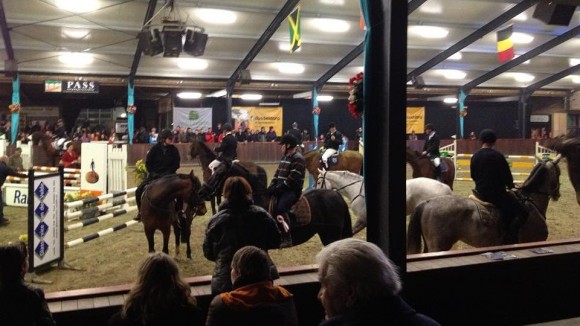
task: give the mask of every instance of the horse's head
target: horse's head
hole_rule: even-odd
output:
[[[316,189],[331,189],[332,185],[331,184],[327,179],[326,177],[328,172],[320,169],[318,169],[319,174],[316,183]]]
[[[560,175],[560,169],[558,163],[561,157],[560,155],[554,160],[546,159],[537,164],[532,170],[529,176],[524,183],[521,188],[522,191],[528,193],[537,193],[547,195],[553,200],[558,200],[560,196],[560,183],[559,179]]]
[[[191,143],[190,148],[190,155],[192,160],[196,158],[199,154],[198,149],[198,141],[194,139]]]
[[[577,202],[580,206],[580,137],[566,137],[562,136],[544,141],[544,145],[549,148],[555,150],[567,159],[567,163],[570,181],[575,190]]]
[[[229,174],[230,168],[224,162],[215,169],[213,173],[204,183],[199,189],[198,196],[204,200],[210,200],[211,197],[216,196],[221,189],[223,182]]]
[[[199,196],[199,192],[202,187],[199,179],[194,174],[193,169],[189,175],[191,183],[191,187],[189,191],[188,197],[186,201],[188,205],[187,205],[189,212],[188,216],[191,215],[192,217],[196,215],[205,215],[207,212],[206,206],[204,200]]]

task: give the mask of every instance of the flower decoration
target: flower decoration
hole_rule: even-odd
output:
[[[315,115],[319,115],[321,111],[321,109],[317,106],[313,109],[312,114]]]
[[[137,111],[137,107],[134,105],[128,105],[127,110],[128,113],[133,114]]]
[[[468,113],[467,108],[466,106],[464,109],[459,111],[459,116],[463,117],[467,116]]]
[[[349,101],[348,108],[351,114],[356,118],[360,117],[364,110],[363,84],[363,73],[361,72],[349,79],[349,95],[348,99]]]
[[[11,113],[18,113],[20,112],[22,108],[20,104],[19,103],[9,104],[9,109]]]

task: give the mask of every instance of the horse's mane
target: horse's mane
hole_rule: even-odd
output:
[[[562,136],[551,139],[549,139],[543,142],[545,147],[555,150],[560,153],[566,156],[572,151],[579,147],[580,147],[580,137],[571,137]]]
[[[545,178],[550,177],[549,175],[545,175],[549,172],[546,163],[552,160],[546,159],[548,160],[543,160],[534,166],[529,176],[525,181],[521,188],[523,191],[530,192],[534,189],[539,188],[541,182],[545,182]],[[553,164],[554,169],[559,172],[559,167],[557,164]]]

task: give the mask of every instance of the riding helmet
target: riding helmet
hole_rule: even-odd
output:
[[[479,135],[479,140],[483,143],[495,143],[497,139],[497,137],[495,131],[491,129],[485,129],[481,131]]]
[[[225,130],[227,132],[234,130],[233,129],[231,124],[229,123],[225,123],[223,126],[223,130]]]
[[[162,141],[168,138],[172,138],[173,136],[173,134],[171,130],[169,129],[163,129],[159,135],[159,139]]]
[[[336,126],[334,122],[333,122],[332,121],[329,125],[329,129],[337,127]]]
[[[297,146],[297,141],[295,137],[289,134],[285,134],[281,139],[279,143],[280,145],[284,145],[284,144],[288,145],[288,148],[292,148]]]
[[[292,127],[294,128],[298,128],[298,123],[297,122],[293,122]]]
[[[434,125],[429,123],[425,125],[424,129],[427,130],[435,130],[434,126],[432,126]]]

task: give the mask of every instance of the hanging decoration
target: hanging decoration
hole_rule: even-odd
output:
[[[20,97],[19,93],[20,83],[19,75],[17,74],[12,83],[13,86],[12,103],[9,107],[11,114],[11,124],[10,143],[13,144],[15,143],[17,138],[19,125],[19,114],[22,108],[20,102]]]
[[[128,129],[128,134],[129,144],[133,144],[134,121],[134,115],[137,109],[135,105],[134,104],[134,87],[133,85],[129,80],[128,85],[128,99],[127,103],[128,123],[127,125]]]
[[[363,73],[361,72],[349,79],[349,95],[348,99],[349,101],[348,108],[350,112],[354,118],[360,118],[364,110],[364,106],[363,83]]]
[[[316,88],[314,88],[312,92],[312,104],[313,108],[312,112],[313,116],[314,134],[314,136],[316,144],[317,144],[318,139],[318,135],[319,117],[321,110],[318,104],[318,92]]]

